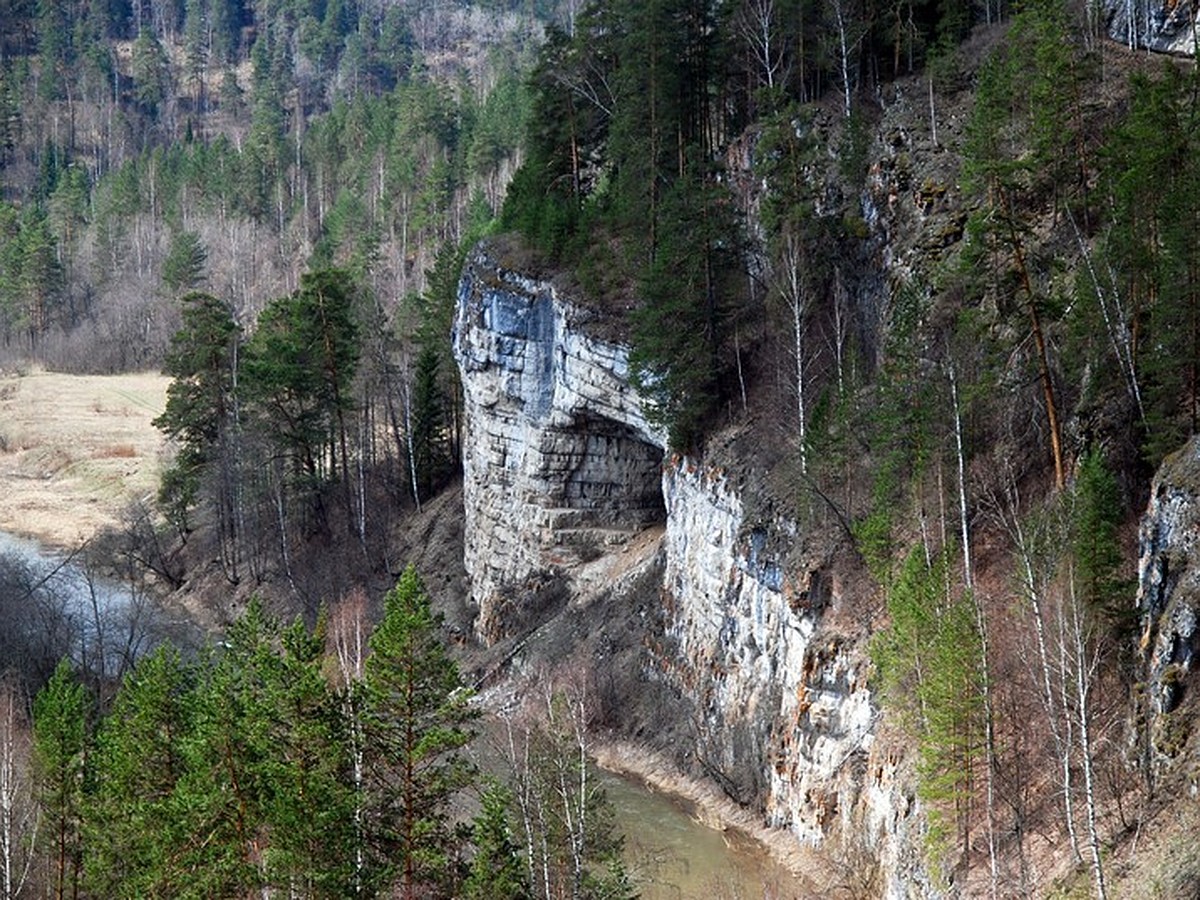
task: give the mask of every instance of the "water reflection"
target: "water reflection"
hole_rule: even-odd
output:
[[[83,670],[118,678],[152,643],[159,622],[158,605],[145,584],[118,581],[101,575],[83,552],[64,554],[49,550],[34,542],[0,532],[0,619],[5,623],[0,641],[0,668],[12,668],[29,674],[34,684],[45,679],[61,657],[70,656]]]

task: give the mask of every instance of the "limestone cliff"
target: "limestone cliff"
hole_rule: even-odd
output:
[[[586,314],[562,298],[553,285],[506,269],[481,245],[468,260],[460,286],[453,347],[461,371],[466,409],[463,462],[466,527],[465,563],[480,610],[476,629],[485,640],[494,641],[518,625],[512,603],[523,585],[620,542],[647,525],[662,520],[664,512],[659,481],[665,438],[646,421],[629,380],[626,350],[587,335],[582,327]]]
[[[837,570],[826,560],[804,560],[784,551],[801,543],[795,522],[774,514],[748,520],[745,501],[722,470],[676,458],[664,468],[663,485],[666,507],[664,600],[668,605],[665,648],[659,662],[678,687],[695,699],[695,750],[703,769],[741,803],[762,807],[768,825],[789,830],[799,842],[835,857],[857,852],[877,863],[884,897],[937,896],[919,859],[921,820],[903,775],[903,761],[875,741],[879,715],[869,689],[864,634],[839,618],[846,600]]]
[[[589,335],[588,315],[552,283],[509,270],[499,260],[500,253],[485,244],[471,254],[460,287],[454,341],[465,397],[464,499],[466,518],[466,564],[479,612],[477,630],[487,643],[539,625],[537,605],[526,599],[548,580],[565,580],[575,596],[592,589],[582,576],[596,558],[622,549],[638,531],[661,522],[662,582],[652,594],[628,597],[629,608],[649,609],[638,664],[644,676],[676,696],[685,722],[659,728],[684,735],[671,750],[680,764],[715,781],[736,801],[760,812],[769,826],[790,831],[798,842],[838,855],[848,843],[880,867],[888,896],[935,896],[919,865],[921,818],[903,777],[903,760],[880,749],[875,738],[879,719],[868,688],[864,628],[845,621],[843,587],[826,553],[794,554],[803,543],[797,523],[768,509],[747,513],[747,499],[725,470],[681,457],[664,458],[664,437],[644,417],[628,377],[627,348]]]
[[[1176,54],[1191,54],[1195,52],[1197,17],[1200,13],[1194,3],[1184,3],[1177,0],[1105,0],[1097,9],[1105,18],[1108,33],[1112,39],[1132,48],[1140,48]]]
[[[1164,462],[1153,483],[1151,497],[1139,534],[1138,605],[1143,630],[1140,645],[1144,670],[1143,711],[1145,762],[1155,769],[1165,768],[1181,751],[1190,736],[1195,706],[1189,691],[1200,643],[1197,621],[1200,616],[1200,440],[1194,440]]]

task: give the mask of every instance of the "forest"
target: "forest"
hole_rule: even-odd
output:
[[[130,656],[122,670],[58,662],[64,643],[3,647],[10,666],[0,725],[0,842],[5,896],[321,896],[618,897],[634,892],[585,766],[587,704],[569,690],[543,698],[541,719],[520,724],[511,784],[483,786],[461,754],[474,727],[466,692],[419,578],[390,552],[395,530],[456,481],[463,409],[448,337],[465,253],[486,234],[519,234],[518,262],[561,272],[630,344],[634,381],[674,451],[704,455],[723,431],[767,420],[741,465],[760,468],[798,521],[846,542],[875,585],[871,651],[880,706],[916,749],[918,795],[929,811],[928,856],[947,881],[1035,896],[1035,831],[1060,833],[1091,895],[1114,896],[1108,853],[1138,829],[1138,812],[1164,791],[1157,761],[1183,752],[1187,728],[1124,737],[1127,713],[1139,703],[1133,528],[1156,468],[1200,428],[1199,70],[1193,59],[1152,57],[1110,40],[1098,5],[1070,0],[704,0],[390,3],[385,0],[3,0],[0,12],[0,365],[95,373],[159,367],[174,380],[158,425],[173,449],[156,499],[107,545],[109,570],[164,593],[187,588],[247,601],[223,640]],[[917,210],[878,259],[889,208]],[[1184,896],[1200,870],[1180,865],[1164,877]],[[450,812],[453,797],[474,792],[474,817]],[[424,706],[403,705],[418,666]],[[315,794],[330,818],[306,816]]]
[[[505,898],[577,896],[612,898],[634,897],[602,788],[592,783],[586,765],[586,694],[568,685],[547,694],[545,711],[506,720],[510,788],[481,773],[463,749],[476,737],[478,713],[444,642],[420,577],[409,567],[384,599],[382,618],[372,626],[365,594],[351,591],[309,628],[300,621],[284,626],[253,601],[220,641],[186,657],[169,642],[140,657],[118,685],[97,686],[103,708],[65,658],[33,701],[31,727],[18,679],[9,677],[0,691],[0,848],[5,897],[221,897],[289,895],[332,898],[358,896]],[[469,791],[479,811],[469,820],[451,803]]]

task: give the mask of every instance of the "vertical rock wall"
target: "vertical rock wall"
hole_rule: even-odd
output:
[[[719,470],[679,458],[663,462],[664,436],[646,421],[629,380],[626,348],[589,336],[584,313],[561,297],[553,284],[505,269],[485,244],[470,257],[460,286],[454,343],[465,395],[464,497],[466,516],[466,565],[480,610],[477,628],[484,640],[495,641],[510,633],[511,594],[554,572],[570,577],[580,562],[618,547],[636,531],[665,517],[663,611],[664,633],[644,636],[655,649],[647,674],[665,681],[693,711],[693,720],[679,730],[690,736],[680,756],[718,783],[729,795],[811,847],[849,836],[865,855],[880,861],[887,897],[936,896],[919,869],[918,811],[904,788],[900,759],[880,757],[875,748],[877,717],[866,682],[867,659],[861,637],[830,628],[826,611],[837,602],[840,586],[822,566],[791,572],[774,548],[789,548],[798,538],[796,524],[773,516],[748,524],[742,495]]]
[[[697,754],[701,768],[743,804],[762,807],[769,826],[789,829],[798,841],[836,858],[856,853],[879,862],[883,897],[938,896],[921,864],[920,839],[922,820],[902,778],[902,760],[876,748],[875,734],[879,719],[867,683],[868,660],[861,640],[830,625],[827,616],[841,589],[834,575],[822,567],[792,570],[768,548],[788,546],[799,539],[795,523],[774,517],[748,524],[743,499],[719,469],[701,467],[686,459],[674,459],[664,472],[666,507],[664,598],[669,605],[667,651],[659,662],[676,684],[696,700]]]
[[[1196,628],[1200,612],[1200,440],[1195,439],[1165,461],[1153,481],[1150,501],[1139,533],[1138,604],[1143,630],[1140,644],[1144,667],[1143,724],[1147,762],[1159,768],[1180,752],[1189,735],[1192,714],[1179,709],[1186,697],[1200,646],[1200,629]]]
[[[477,628],[484,640],[493,641],[507,633],[503,613],[510,597],[543,574],[604,550],[664,517],[660,480],[664,437],[646,421],[628,377],[627,349],[587,336],[581,324],[582,314],[560,297],[552,284],[507,270],[494,259],[485,243],[470,256],[460,285],[453,346],[462,377],[466,413],[464,443],[465,564],[480,611]]]

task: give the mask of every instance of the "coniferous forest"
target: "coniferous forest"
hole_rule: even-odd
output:
[[[595,714],[581,688],[549,684],[533,715],[506,722],[506,783],[478,773],[467,749],[484,726],[454,655],[473,638],[442,623],[421,576],[396,553],[398,533],[457,490],[465,412],[449,339],[464,261],[478,240],[499,235],[504,265],[560,275],[607,329],[629,343],[632,382],[672,451],[743,468],[807,532],[844,547],[850,570],[872,585],[862,610],[876,702],[911,754],[914,797],[926,812],[926,861],[948,896],[1118,896],[1151,805],[1187,781],[1162,782],[1162,760],[1188,757],[1190,704],[1155,733],[1137,720],[1146,688],[1139,662],[1134,533],[1156,469],[1200,430],[1200,65],[1121,44],[1105,31],[1116,3],[985,0],[0,0],[0,366],[97,374],[159,368],[173,380],[157,425],[170,447],[158,491],[87,547],[87,566],[139,597],[185,596],[222,621],[198,640],[131,622],[121,656],[63,630],[67,607],[33,574],[0,564],[0,602],[12,621],[0,651],[0,865],[2,897],[317,897],[616,898],[637,896],[606,801],[585,760]],[[1200,861],[1175,851],[1150,896],[1195,896]],[[1044,835],[1070,858],[1055,885],[1037,874]]]

